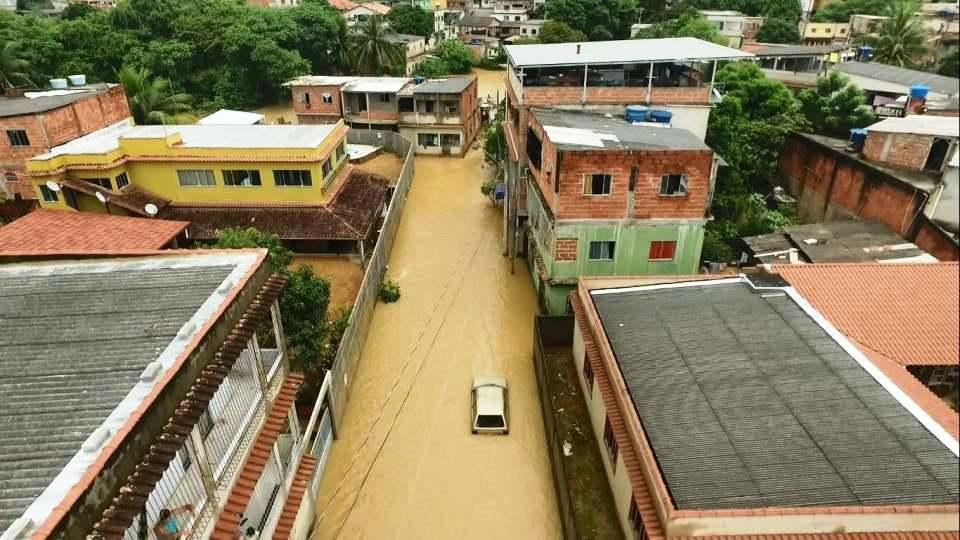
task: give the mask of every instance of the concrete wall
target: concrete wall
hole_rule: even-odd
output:
[[[457,128],[420,126],[412,127],[403,126],[399,128],[400,135],[414,144],[415,153],[426,155],[463,155],[468,149],[469,142],[463,129]],[[418,134],[436,134],[438,137],[438,143],[442,143],[441,138],[443,134],[456,135],[459,137],[460,143],[454,146],[424,146],[419,144]]]

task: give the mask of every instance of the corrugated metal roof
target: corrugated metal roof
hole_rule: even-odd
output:
[[[786,294],[762,294],[743,282],[593,293],[593,299],[638,414],[677,509],[701,509],[956,503],[960,494],[960,464],[956,457]]]
[[[634,149],[651,151],[688,150],[710,151],[709,147],[689,131],[678,128],[631,124],[619,118],[596,114],[551,110],[536,109],[533,113],[537,120],[543,125],[549,139],[560,149],[576,150],[607,149],[611,150]]]
[[[43,112],[59,108],[90,97],[105,93],[111,88],[117,86],[114,84],[99,84],[78,88],[70,88],[75,92],[59,95],[47,95],[33,98],[23,97],[4,97],[0,94],[0,117],[15,116]]]
[[[558,65],[611,64],[726,59],[733,60],[753,57],[752,54],[698,39],[684,38],[642,39],[549,44],[509,45],[505,47],[513,65],[517,67],[550,66]],[[579,54],[576,47],[580,47]]]
[[[906,87],[913,85],[922,84],[929,86],[931,90],[948,95],[955,95],[960,93],[960,79],[953,78],[915,70],[871,62],[846,62],[835,65],[832,69],[848,74],[871,78],[890,83],[900,84]]]
[[[409,89],[409,93],[416,94],[432,94],[436,93],[457,94],[461,93],[468,88],[475,79],[472,77],[453,77],[445,79],[432,79]]]

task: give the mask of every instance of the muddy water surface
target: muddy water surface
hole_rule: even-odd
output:
[[[377,306],[359,369],[353,381],[344,422],[329,459],[320,493],[315,538],[555,539],[561,535],[532,362],[532,326],[536,300],[529,279],[521,267],[511,276],[499,243],[500,214],[478,191],[486,172],[476,151],[464,159],[417,157],[415,179],[398,232],[388,274],[401,285],[402,297],[396,304]],[[477,436],[470,433],[470,385],[475,375],[502,375],[508,378],[512,429],[508,436]]]
[[[473,68],[472,73],[478,77],[478,97],[483,100],[488,96],[492,99],[496,99],[499,91],[500,100],[505,98],[505,84],[504,79],[507,72],[504,70],[489,70],[478,68]]]

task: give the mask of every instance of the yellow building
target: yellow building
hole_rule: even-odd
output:
[[[187,232],[191,240],[210,240],[223,228],[253,226],[265,232],[273,232],[301,251],[363,252],[362,244],[370,235],[389,186],[389,180],[349,167],[346,135],[349,129],[342,121],[327,125],[206,125],[136,126],[127,120],[67,143],[28,161],[27,167],[42,207],[66,210],[152,216],[192,221]]]
[[[849,23],[827,23],[809,22],[804,26],[803,40],[803,44],[813,45],[818,44],[845,43],[849,40],[849,31],[850,27]]]

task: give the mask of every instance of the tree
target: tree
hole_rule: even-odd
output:
[[[426,39],[430,39],[434,31],[434,19],[433,14],[419,7],[405,4],[393,7],[386,16],[387,21],[392,31],[399,33],[422,36]]]
[[[801,91],[797,96],[804,114],[816,134],[846,138],[851,128],[862,128],[874,122],[875,117],[866,103],[865,93],[840,72],[832,72],[827,76],[818,78],[816,88]]]
[[[97,9],[87,4],[72,3],[65,8],[61,14],[61,18],[65,20],[70,20],[82,18],[88,15],[95,13]]]
[[[795,44],[801,41],[797,23],[783,19],[766,19],[756,37],[756,41],[762,43]]]
[[[918,65],[927,51],[926,43],[927,33],[920,19],[915,14],[917,7],[911,0],[900,0],[886,11],[888,18],[881,23],[876,36],[868,36],[862,41],[874,47],[874,61],[881,63],[903,67],[914,67]]]
[[[629,38],[631,26],[637,21],[638,11],[636,0],[551,0],[546,6],[546,15],[549,20],[563,22],[573,29],[582,32],[591,40],[601,40],[624,39]]]
[[[956,78],[960,78],[960,49],[955,49],[944,57],[937,71],[938,74],[945,76]]]
[[[895,0],[845,0],[829,3],[823,8],[814,13],[810,20],[813,22],[833,22],[844,23],[849,21],[851,15],[855,14],[876,15],[880,15],[887,11]]]
[[[310,63],[313,73],[340,73],[350,65],[347,55],[347,29],[345,19],[323,0],[312,0],[304,2],[288,11],[299,30],[294,45],[302,57]]]
[[[426,77],[439,77],[454,74],[465,74],[471,71],[473,64],[473,55],[461,41],[452,39],[442,42],[435,51],[436,58],[429,58],[418,64],[415,70],[415,75]]]
[[[0,90],[14,87],[19,84],[33,84],[28,74],[30,70],[30,64],[24,57],[19,43],[14,41],[6,41],[0,48]]]
[[[173,93],[170,81],[162,78],[154,78],[149,70],[145,68],[136,69],[125,65],[118,74],[119,81],[125,89],[132,114],[136,124],[166,124],[185,123],[192,120],[187,113],[190,109],[191,96],[181,93]]]
[[[404,63],[404,51],[400,48],[386,39],[388,33],[381,18],[377,16],[371,16],[360,25],[357,33],[351,36],[353,48],[353,66],[357,72],[366,75],[381,75],[393,72]]]
[[[234,228],[221,230],[218,234],[217,240],[212,247],[220,249],[264,248],[268,250],[268,255],[272,270],[279,273],[288,273],[288,268],[293,261],[294,255],[282,242],[276,234],[265,234],[254,228]]]
[[[540,43],[553,43],[582,42],[588,40],[587,35],[580,31],[572,28],[567,24],[561,21],[549,20],[542,25],[539,37]]]
[[[729,45],[729,39],[721,35],[717,27],[693,9],[686,9],[677,18],[661,22],[641,31],[636,37],[641,39],[679,37],[692,37],[723,45]]]

